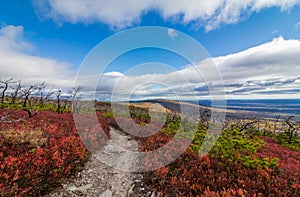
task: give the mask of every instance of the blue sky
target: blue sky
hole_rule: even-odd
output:
[[[102,0],[67,1],[50,0],[42,1],[35,0],[31,1],[3,0],[0,4],[0,78],[6,78],[12,76],[34,83],[44,81],[52,87],[71,88],[74,84],[74,78],[81,63],[86,56],[97,44],[110,36],[127,29],[144,26],[161,26],[177,30],[190,36],[201,44],[207,50],[219,71],[224,81],[227,98],[299,98],[300,84],[300,0],[291,0],[273,1],[269,0],[239,1],[232,0],[192,1],[155,1],[142,0],[138,2],[126,0],[122,1],[118,0],[106,1]],[[106,69],[105,79],[114,84],[118,83],[119,78],[126,76],[126,72],[137,64],[151,62],[158,62],[154,67],[159,68],[159,63],[167,64],[179,72],[185,70],[188,62],[177,56],[167,51],[144,48],[127,53],[116,60],[111,66]],[[207,86],[220,87],[220,84],[212,79],[211,81],[192,83],[194,90],[203,90],[196,93],[201,97],[207,97]],[[162,66],[160,72],[162,78],[174,69],[169,70]],[[148,92],[139,94],[142,99],[146,95],[150,98],[157,96],[157,92],[152,95]],[[153,74],[153,70],[146,73],[140,73],[140,75]],[[161,90],[162,97],[167,91]],[[150,88],[145,86],[142,92]],[[199,61],[197,65],[203,65]],[[109,97],[110,92],[105,96]]]

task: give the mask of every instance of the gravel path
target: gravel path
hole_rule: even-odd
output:
[[[138,165],[138,158],[137,158],[129,152],[138,150],[138,142],[129,136],[111,127],[110,135],[111,133],[111,138],[105,146],[97,154],[93,154],[91,160],[86,164],[85,168],[82,172],[78,173],[74,180],[68,182],[48,195],[50,197],[60,197],[64,196],[68,197],[70,196],[107,197],[114,196],[118,197],[129,196],[155,196],[154,193],[145,188],[143,184],[143,173],[130,172],[130,169],[136,169],[136,165]],[[125,172],[124,169],[128,169]]]

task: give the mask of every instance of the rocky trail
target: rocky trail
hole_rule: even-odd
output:
[[[62,187],[58,188],[47,196],[50,197],[77,196],[106,197],[141,196],[155,196],[155,194],[143,185],[143,173],[136,172],[132,172],[137,166],[139,161],[129,151],[137,151],[139,146],[137,141],[119,130],[111,128],[111,138],[105,146],[97,153],[92,155],[91,159],[86,165],[84,170],[77,174],[75,178],[65,183]]]

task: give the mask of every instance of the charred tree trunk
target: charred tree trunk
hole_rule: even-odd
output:
[[[32,103],[30,103],[30,95],[36,90],[36,86],[30,86],[27,88],[21,89],[21,90],[23,93],[24,100],[23,103],[23,110],[27,112],[29,117],[30,118],[36,115],[37,115],[37,111],[36,110],[33,114],[32,110],[33,106],[32,108]]]
[[[15,104],[19,93],[19,90],[22,88],[21,81],[19,81],[17,86],[14,88],[14,92],[12,93],[11,100],[10,104],[12,105]]]
[[[9,79],[4,81],[0,81],[3,85],[4,84],[5,85],[1,87],[3,88],[1,95],[1,100],[2,108],[4,107],[3,103],[4,105],[5,94],[8,88],[9,84],[14,83],[16,83],[12,80],[15,78],[11,78]]]
[[[59,114],[63,113],[61,111],[61,106],[60,99],[61,91],[60,89],[57,93],[57,113]]]

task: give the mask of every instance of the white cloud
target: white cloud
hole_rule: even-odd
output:
[[[0,29],[0,40],[1,46],[0,44],[0,49],[3,49],[13,51],[31,50],[32,46],[31,48],[30,44],[23,39],[24,34],[22,26],[17,26],[7,25],[9,26],[5,26]]]
[[[59,23],[64,21],[72,23],[82,22],[88,24],[102,21],[107,23],[115,27],[120,27],[120,28],[131,25],[135,22],[139,21],[139,15],[145,10],[151,6],[151,1],[147,1],[143,0],[139,1],[132,1],[116,0],[108,1],[102,0],[98,1],[92,0],[75,1],[71,0],[66,0],[62,1],[56,0],[42,1],[34,0],[33,2],[39,15],[42,17],[50,18]]]
[[[33,3],[38,14],[44,18],[52,19],[58,23],[68,22],[71,23],[84,23],[88,24],[102,22],[106,23],[113,27],[124,28],[122,27],[130,26],[140,21],[140,16],[150,10],[156,10],[167,20],[177,20],[182,24],[192,23],[197,27],[203,26],[208,31],[215,29],[225,24],[234,24],[246,18],[254,12],[258,12],[266,8],[274,7],[278,7],[282,10],[287,10],[300,3],[300,0],[242,0],[212,0],[208,1],[198,0],[141,0],[136,1],[128,0],[113,0],[109,1],[103,0],[86,0],[78,1],[66,0],[62,1],[56,0],[52,0],[42,1],[34,0]]]
[[[214,60],[221,72],[224,78],[228,79],[243,80],[251,80],[255,79],[257,80],[269,78],[286,77],[296,77],[300,75],[300,40],[285,40],[282,36],[274,39],[270,42],[260,45],[238,53],[229,55],[222,57],[214,58]]]
[[[125,75],[119,72],[106,72],[108,73],[104,73],[103,76],[106,77],[122,77]]]
[[[113,74],[114,78],[110,78],[104,77],[99,88],[108,97],[114,91],[114,96],[118,98],[125,98],[129,95],[134,95],[138,98],[174,98],[174,96],[182,96],[186,98],[192,98],[196,94],[202,96],[209,96],[209,88],[215,92],[222,91],[223,86],[222,81],[218,81],[218,73],[213,68],[212,60],[216,66],[223,79],[225,90],[229,96],[238,98],[241,97],[248,98],[281,96],[282,97],[299,97],[300,92],[299,88],[300,82],[300,40],[286,40],[282,37],[278,37],[267,43],[237,53],[205,60],[196,65],[196,68],[191,66],[185,68],[174,72],[170,72],[166,74],[146,74],[138,76],[129,76],[118,74]],[[200,75],[198,71],[202,72]]]
[[[14,77],[17,79],[21,79],[24,83],[28,83],[32,84],[44,82],[49,86],[61,88],[69,88],[73,86],[74,73],[70,71],[71,64],[65,62],[61,62],[53,59],[49,59],[36,56],[30,54],[33,47],[31,44],[24,39],[24,31],[22,26],[16,26],[8,25],[10,26],[5,26],[0,29],[0,78],[5,79],[5,78]]]
[[[114,89],[117,96],[124,97],[131,94],[135,94],[139,98],[152,98],[181,96],[190,97],[194,94],[205,96],[209,96],[208,87],[212,87],[216,91],[222,90],[222,84],[218,79],[217,74],[212,65],[213,61],[223,78],[226,91],[230,96],[247,97],[259,95],[261,97],[273,95],[299,97],[300,92],[299,88],[300,82],[300,40],[286,40],[282,37],[278,37],[267,43],[237,53],[205,60],[196,65],[196,70],[193,66],[188,66],[180,70],[167,73],[161,72],[163,74],[145,74],[137,76],[130,76],[117,72],[111,72],[103,74],[100,78],[98,90],[99,95],[103,97],[109,98]],[[0,29],[0,78],[7,78],[13,76],[26,82],[31,83],[40,83],[44,81],[50,86],[57,88],[68,88],[72,87],[75,73],[71,71],[71,65],[65,62],[39,57],[28,53],[33,47],[29,42],[24,39],[24,31],[22,26],[5,26]],[[84,76],[83,82],[86,87],[98,80],[99,76]],[[91,89],[86,88],[87,91],[91,93]],[[197,73],[200,69],[201,74]]]

